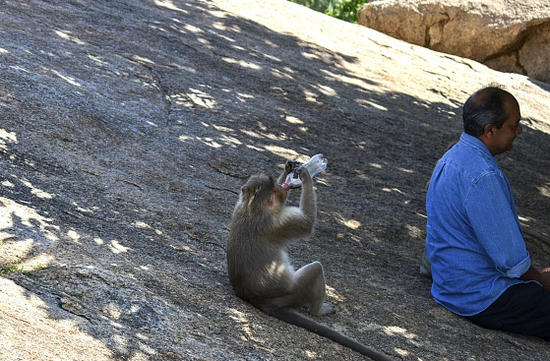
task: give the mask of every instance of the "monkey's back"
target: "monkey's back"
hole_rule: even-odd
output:
[[[286,293],[289,288],[294,269],[290,266],[284,245],[271,241],[266,232],[272,227],[270,217],[258,217],[258,213],[254,215],[261,222],[254,222],[243,214],[236,213],[233,218],[227,246],[227,263],[229,280],[236,294],[241,298],[251,301],[257,298],[272,298]]]

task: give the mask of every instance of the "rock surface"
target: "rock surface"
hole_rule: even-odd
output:
[[[382,0],[368,2],[358,13],[358,22],[363,25],[372,28],[399,39],[435,50],[468,58],[481,62],[496,70],[523,74],[542,81],[550,82],[550,1],[524,1],[502,0],[489,1],[485,0],[451,0],[443,2],[434,0],[401,1],[397,0]]]
[[[329,168],[315,179],[320,206],[317,227],[311,239],[293,245],[289,251],[296,266],[320,259],[326,270],[329,300],[337,305],[338,313],[318,320],[401,360],[549,360],[548,344],[536,339],[478,328],[438,307],[430,296],[430,281],[418,274],[425,228],[424,189],[436,160],[461,133],[460,106],[470,93],[490,83],[500,83],[517,96],[525,119],[524,132],[515,142],[515,149],[498,159],[512,184],[535,265],[549,265],[550,132],[547,85],[519,75],[499,73],[473,61],[411,45],[362,26],[345,23],[288,2],[237,0],[189,1],[167,0],[4,0],[0,9],[0,163],[2,171],[0,186],[0,359],[8,361],[95,360],[365,360],[355,353],[309,333],[266,316],[233,295],[226,278],[225,249],[229,220],[240,187],[249,175],[259,171],[277,174],[286,158],[306,159],[319,151],[329,159]],[[291,203],[296,202],[298,191],[291,191]]]

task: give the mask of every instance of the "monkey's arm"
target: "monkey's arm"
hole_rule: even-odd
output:
[[[300,208],[304,214],[311,222],[311,228],[314,225],[316,217],[317,212],[316,201],[316,195],[315,191],[313,187],[313,182],[307,168],[303,167],[298,170],[300,178],[302,181],[302,186],[300,202]]]
[[[297,238],[306,237],[312,232],[315,221],[315,219],[308,216],[300,209],[297,207],[285,207],[285,209],[281,211],[274,220],[274,230],[272,234],[267,237],[278,244],[285,244],[292,241]]]
[[[280,213],[274,217],[274,226],[276,230],[273,234],[278,236],[272,238],[278,243],[284,242],[285,243],[297,238],[308,236],[312,232],[316,219],[316,197],[311,178],[306,168],[299,168],[298,173],[303,183],[301,189],[300,207],[283,207]]]

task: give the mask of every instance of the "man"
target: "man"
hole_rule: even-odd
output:
[[[494,156],[512,149],[515,137],[522,132],[519,104],[511,94],[497,87],[487,87],[473,94],[465,103],[463,109],[464,130],[458,143],[445,153],[436,166],[431,178],[426,199],[427,221],[426,251],[432,274],[432,294],[438,304],[480,326],[536,336],[550,341],[550,269],[535,269],[530,262],[530,256],[526,248],[511,189],[506,176],[499,168]]]

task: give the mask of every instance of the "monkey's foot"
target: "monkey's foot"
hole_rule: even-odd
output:
[[[314,310],[310,309],[310,313],[313,315],[318,316],[323,316],[332,314],[336,313],[336,307],[330,303],[324,302],[319,310],[316,313]]]

